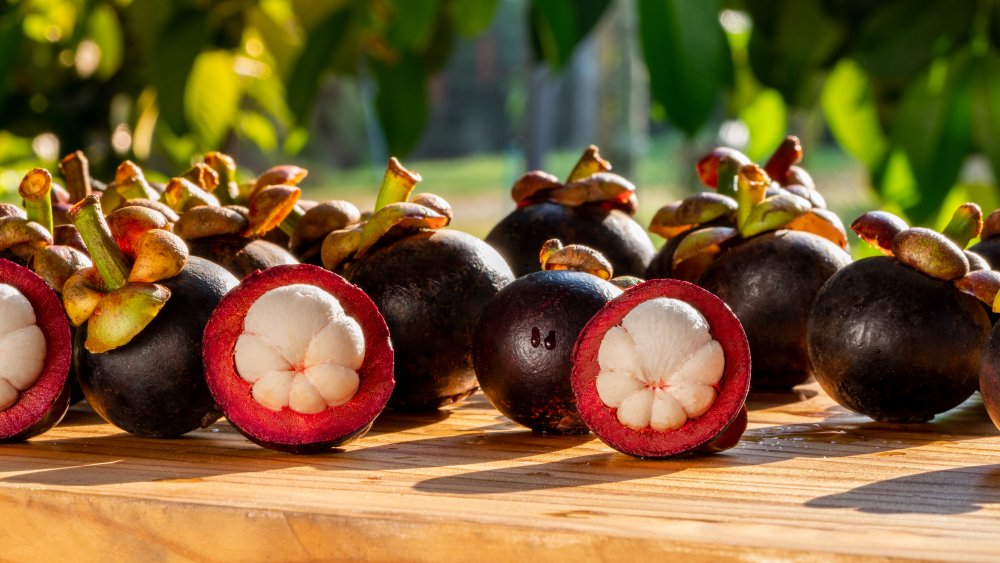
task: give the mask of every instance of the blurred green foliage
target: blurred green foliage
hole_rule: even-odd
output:
[[[372,104],[390,152],[402,155],[416,146],[428,120],[428,80],[447,60],[456,38],[476,36],[492,23],[498,0],[11,0],[0,0],[0,167],[82,146],[100,170],[125,157],[143,159],[159,153],[180,167],[198,152],[232,146],[235,139],[249,140],[265,151],[299,152],[307,140],[309,121],[328,75],[356,78],[373,88]],[[1000,173],[1000,11],[995,0],[956,0],[946,3],[900,0],[620,0],[634,3],[639,22],[637,39],[648,69],[653,111],[692,137],[724,123],[737,123],[748,132],[746,151],[754,159],[764,158],[790,130],[818,143],[826,130],[842,148],[866,166],[873,186],[890,208],[922,223],[933,222],[944,204],[983,190],[963,183],[961,173],[970,155],[981,155]],[[565,68],[576,46],[598,25],[613,0],[527,0],[526,18],[536,58],[557,70]]]
[[[167,2],[152,0],[0,0],[0,165],[7,165],[33,152],[26,139],[34,139],[34,153],[52,160],[51,147],[84,148],[99,165],[104,155],[145,159],[156,149],[180,166],[197,153],[224,147],[237,135],[251,140],[263,150],[297,152],[306,141],[307,126],[324,78],[331,74],[372,80],[377,90],[374,105],[391,152],[404,154],[416,144],[427,118],[427,78],[445,62],[455,37],[477,35],[490,23],[497,0],[182,0]],[[39,131],[52,134],[39,139]]]

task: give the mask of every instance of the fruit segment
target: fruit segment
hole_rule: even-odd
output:
[[[656,298],[641,304],[625,316],[620,327],[612,328],[601,344],[598,356],[600,370],[596,382],[598,393],[604,404],[617,410],[617,417],[621,423],[638,431],[648,427],[661,431],[675,430],[683,426],[688,420],[703,415],[715,400],[715,388],[723,374],[725,362],[722,346],[710,335],[707,321],[696,309],[676,299]]]
[[[31,387],[42,373],[46,354],[46,342],[41,329],[37,326],[34,312],[30,303],[23,294],[11,285],[0,283],[0,411],[6,410],[16,403],[20,393]]]

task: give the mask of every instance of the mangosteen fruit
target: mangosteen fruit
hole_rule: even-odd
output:
[[[387,403],[393,388],[393,352],[387,325],[368,295],[336,274],[312,265],[278,266],[249,275],[218,306],[206,327],[203,354],[207,382],[216,401],[228,420],[249,439],[267,448],[294,453],[314,453],[343,445],[364,435]]]
[[[557,240],[549,240],[541,253],[542,270],[518,278],[499,291],[488,303],[475,330],[472,349],[475,372],[482,391],[497,410],[515,422],[536,432],[573,434],[589,432],[576,410],[570,381],[571,357],[574,344],[581,329],[606,302],[621,293],[621,289],[609,282],[613,272],[609,262],[593,250],[577,245],[564,246]]]
[[[595,249],[606,257],[619,275],[643,276],[655,250],[648,236],[633,218],[637,205],[634,185],[621,176],[610,173],[611,165],[600,157],[596,147],[591,146],[584,153],[564,184],[554,176],[542,171],[530,171],[515,182],[511,194],[518,207],[500,221],[484,239],[506,259],[515,275],[520,276],[540,270],[536,253],[546,240],[556,238],[567,244],[578,244]]]
[[[202,335],[209,316],[223,296],[238,283],[236,279],[222,267],[197,257],[189,257],[183,241],[168,231],[136,225],[136,230],[112,232],[102,214],[97,196],[91,194],[68,212],[90,251],[95,267],[80,269],[67,280],[63,290],[64,305],[71,321],[77,326],[77,373],[84,395],[93,409],[109,422],[136,435],[161,438],[177,436],[214,422],[220,415],[206,383],[201,358]]]
[[[747,427],[746,399],[751,379],[750,347],[738,318],[722,300],[700,287],[678,280],[656,279],[635,286],[610,301],[587,322],[576,341],[573,352],[572,386],[579,415],[593,433],[615,450],[641,458],[659,458],[694,452],[717,452],[734,446]]]
[[[664,207],[653,217],[651,230],[669,239],[647,272],[653,276],[665,275],[695,283],[720,297],[733,309],[746,332],[754,356],[752,385],[756,389],[787,389],[808,379],[810,374],[805,341],[806,323],[815,295],[830,276],[850,262],[845,231],[838,217],[824,208],[822,199],[811,185],[780,185],[763,169],[732,149],[717,149],[697,165],[701,179],[719,192],[700,193]],[[788,138],[766,165],[778,177],[789,178],[788,168],[802,155],[796,139]],[[790,175],[799,180],[807,177],[804,171]]]
[[[823,389],[842,406],[883,422],[924,422],[964,401],[977,389],[981,350],[990,329],[990,320],[980,300],[993,304],[1000,285],[1000,273],[983,270],[971,272],[962,249],[981,227],[981,216],[966,222],[968,227],[964,235],[948,229],[949,237],[925,228],[907,228],[903,221],[882,211],[863,215],[851,226],[854,231],[888,255],[864,259],[845,267],[831,277],[818,294],[808,320],[807,348],[814,375]],[[965,204],[956,213],[956,218],[967,217],[973,204]]]
[[[395,349],[395,389],[389,403],[393,408],[419,410],[434,409],[470,396],[477,387],[471,354],[473,331],[486,304],[505,285],[513,279],[513,274],[498,253],[478,238],[463,232],[443,229],[451,219],[451,209],[445,200],[431,194],[418,194],[410,198],[410,193],[420,177],[404,168],[395,158],[391,158],[374,213],[365,222],[330,233],[324,240],[321,256],[326,269],[340,272],[368,294],[386,319]]]
[[[69,325],[57,295],[41,278],[26,268],[5,259],[0,259],[0,440],[9,441],[24,440],[42,433],[58,424],[68,409],[70,396],[69,375],[72,357],[72,345]]]

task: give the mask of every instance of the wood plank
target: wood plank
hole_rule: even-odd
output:
[[[156,440],[134,437],[107,425],[85,407],[75,407],[63,425],[27,443],[0,445],[0,538],[4,559],[134,560],[139,559],[212,561],[350,559],[403,561],[538,560],[612,561],[680,557],[685,561],[911,559],[997,561],[1000,553],[1000,438],[976,397],[927,425],[879,424],[838,407],[812,384],[792,394],[755,396],[751,404],[751,427],[737,448],[718,455],[659,461],[638,460],[613,451],[591,436],[566,437],[535,435],[519,428],[493,410],[482,396],[430,416],[387,411],[367,437],[335,453],[298,457],[264,450],[245,440],[224,421],[180,439]]]

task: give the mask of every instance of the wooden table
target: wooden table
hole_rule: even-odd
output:
[[[27,443],[0,445],[0,559],[190,560],[211,561],[348,559],[456,561],[603,561],[836,560],[880,557],[999,561],[1000,552],[1000,438],[976,397],[932,423],[908,426],[880,424],[841,409],[812,384],[792,394],[757,396],[751,402],[751,427],[738,447],[720,455],[648,462],[619,454],[592,437],[535,436],[504,419],[480,396],[431,416],[385,412],[368,436],[341,451],[317,456],[295,456],[266,451],[245,440],[225,422],[176,440],[139,439],[117,430],[83,407],[75,407],[61,426]]]

